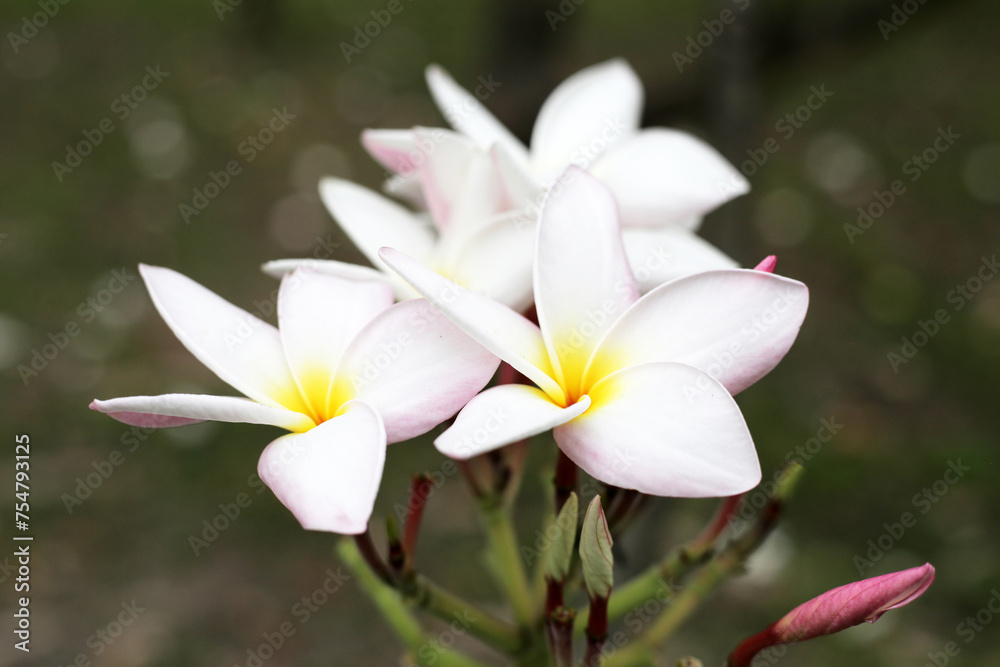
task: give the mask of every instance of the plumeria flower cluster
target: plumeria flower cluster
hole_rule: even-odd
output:
[[[805,319],[810,295],[802,282],[774,274],[774,256],[747,270],[694,234],[704,214],[749,189],[744,178],[708,144],[679,130],[639,127],[643,93],[638,77],[624,61],[614,60],[582,70],[558,86],[541,107],[529,145],[522,143],[441,68],[427,69],[430,92],[453,129],[365,130],[361,143],[391,173],[386,196],[340,178],[322,180],[321,200],[372,266],[329,260],[274,260],[263,269],[281,281],[277,296],[277,326],[257,318],[174,270],[140,266],[152,302],[183,346],[243,397],[179,394],[95,400],[90,407],[127,424],[170,428],[208,420],[269,425],[289,431],[263,448],[258,475],[305,528],[356,536],[357,549],[341,548],[346,563],[396,591],[396,598],[373,589],[382,609],[419,653],[422,639],[392,600],[406,599],[449,621],[472,606],[417,575],[412,561],[428,479],[417,476],[403,531],[390,517],[388,563],[382,561],[367,532],[378,495],[388,444],[414,439],[448,422],[433,444],[459,465],[480,503],[493,552],[490,561],[514,609],[519,628],[476,608],[467,632],[500,650],[521,658],[533,651],[533,634],[542,626],[555,665],[572,665],[574,616],[562,593],[579,565],[590,603],[586,611],[587,665],[641,665],[676,626],[676,618],[653,623],[631,647],[608,657],[608,626],[633,601],[651,598],[651,586],[712,561],[707,580],[691,587],[701,595],[741,566],[768,535],[801,470],[792,467],[745,533],[728,535],[729,518],[762,476],[754,441],[734,397],[767,375],[789,351]],[[828,634],[908,603],[926,590],[934,576],[930,565],[834,590],[802,606],[737,648],[729,664],[746,665],[761,648]],[[696,539],[631,583],[615,586],[613,540],[644,495],[724,499],[719,514]],[[544,603],[536,604],[507,513],[519,468],[507,447],[550,432],[556,444],[554,538],[539,578],[546,583]],[[577,468],[603,484],[604,493],[586,498],[586,518],[578,523]],[[447,664],[477,664],[446,651]]]

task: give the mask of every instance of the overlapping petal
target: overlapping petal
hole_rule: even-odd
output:
[[[565,408],[558,406],[541,390],[525,385],[509,384],[494,387],[475,396],[461,412],[451,427],[435,440],[435,445],[440,452],[452,458],[463,460],[547,431],[576,418],[590,407],[590,398],[584,397],[576,403]]]
[[[527,149],[512,133],[489,112],[477,98],[457,84],[447,72],[437,65],[430,65],[426,71],[427,83],[433,97],[445,118],[451,126],[473,139],[483,148],[487,149],[494,144],[501,144],[516,159],[522,163],[527,163]]]
[[[359,534],[366,531],[380,484],[385,460],[386,436],[380,417],[375,410],[361,402],[355,401],[347,405],[342,414],[304,433],[285,435],[272,442],[263,452],[258,463],[258,472],[262,480],[294,515],[304,528],[346,534]]]
[[[396,247],[414,256],[425,260],[430,256],[436,237],[433,227],[424,219],[396,203],[377,193],[348,181],[334,178],[326,178],[321,181],[319,189],[322,200],[331,214],[355,245],[377,267],[384,268],[378,256],[378,249],[384,246]]]
[[[623,226],[658,226],[688,223],[733,198],[749,191],[749,184],[740,172],[708,144],[687,133],[665,128],[650,128],[642,131],[622,141],[593,164],[591,172],[609,186],[620,205]]]
[[[466,193],[464,184],[474,161],[478,155],[485,155],[477,147],[473,141],[458,133],[441,129],[416,128],[415,133],[417,140],[426,152],[426,158],[421,161],[417,168],[425,200],[432,219],[440,231],[448,228],[457,200]],[[392,246],[397,248],[406,251],[404,247]]]
[[[284,408],[267,406],[245,398],[189,394],[168,394],[155,396],[137,396],[93,401],[89,407],[126,424],[150,428],[164,428],[182,426],[207,421],[215,421],[272,425],[294,431],[303,431],[315,426],[314,422],[307,416]]]
[[[280,336],[276,328],[232,304],[185,276],[166,268],[140,265],[140,271],[154,304],[164,320],[184,346],[202,363],[223,380],[245,395],[263,404],[296,411],[307,412],[285,359]]]
[[[588,359],[600,338],[639,296],[622,244],[615,201],[607,189],[579,168],[571,167],[560,177],[543,204],[537,239],[534,280],[535,301],[539,323],[551,359],[557,359],[564,387],[572,388],[578,386]]]
[[[629,367],[605,377],[590,390],[591,407],[579,417],[555,429],[556,442],[566,455],[592,476],[607,483],[653,495],[679,497],[720,497],[745,492],[760,481],[760,469],[752,440],[738,406],[723,386],[706,374],[692,367],[674,363],[653,363]]]
[[[555,379],[541,332],[538,327],[519,314],[496,302],[457,285],[400,252],[385,247],[380,253],[383,260],[418,292],[444,313],[460,328],[490,351],[527,377],[555,400],[561,402],[566,399],[561,388]]]
[[[318,419],[332,416],[328,399],[337,370],[345,351],[362,329],[393,304],[394,296],[391,288],[384,283],[352,281],[307,269],[299,269],[283,277],[279,290],[278,305],[279,330],[288,363],[305,400]]]
[[[341,393],[351,395],[375,409],[382,418],[389,443],[402,441],[421,435],[454,415],[489,381],[499,364],[499,359],[469,337],[423,298],[395,305],[371,321],[357,336],[344,355],[338,374],[338,381],[347,384]]]
[[[753,270],[722,270],[691,275],[660,286],[637,301],[611,329],[600,343],[589,365],[585,382],[591,385],[614,369],[650,362],[678,362],[693,366],[714,376],[734,395],[763,377],[783,358],[796,338],[808,307],[808,288],[798,281]]]
[[[361,134],[361,143],[371,156],[383,166],[394,173],[402,175],[409,175],[415,173],[417,163],[420,159],[420,151],[418,147],[412,130],[386,130],[366,129]]]
[[[533,302],[532,272],[535,244],[535,224],[526,224],[520,213],[514,212],[493,217],[485,228],[466,242],[460,255],[453,260],[448,270],[449,274],[457,283],[465,285],[471,290],[505,305],[518,312],[524,312]]]
[[[622,229],[622,240],[631,269],[641,292],[645,293],[669,281],[695,273],[713,270],[738,268],[738,263],[705,240],[681,226],[670,225],[658,228],[631,227]]]
[[[540,110],[533,129],[531,140],[532,163],[536,173],[560,171],[569,164],[580,164],[582,160],[591,161],[634,133],[639,125],[643,102],[643,91],[641,83],[632,68],[623,60],[615,59],[586,68],[568,77],[548,97]]]

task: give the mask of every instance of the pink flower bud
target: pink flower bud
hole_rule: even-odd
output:
[[[758,265],[754,267],[754,270],[770,273],[774,273],[777,263],[777,259],[775,255],[770,255],[761,261]]]
[[[835,633],[863,622],[874,622],[886,611],[906,605],[923,594],[934,580],[935,570],[929,563],[925,565],[856,582],[830,590],[797,607],[762,632],[744,641],[729,658],[728,667],[747,667],[758,652],[770,646],[795,642]]]

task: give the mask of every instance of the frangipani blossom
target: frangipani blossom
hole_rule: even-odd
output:
[[[127,424],[154,427],[180,426],[207,420],[268,424],[293,432],[275,440],[262,452],[258,469],[261,478],[305,528],[347,534],[365,532],[379,487],[387,444],[421,435],[450,417],[487,383],[500,362],[421,299],[393,305],[393,291],[385,284],[353,281],[300,269],[283,278],[277,298],[278,328],[235,306],[190,279],[170,269],[140,265],[140,271],[158,311],[182,344],[215,374],[247,397],[174,394],[95,400],[90,406]]]
[[[416,213],[373,191],[345,180],[326,178],[319,183],[321,198],[335,220],[378,271],[335,260],[278,260],[265,264],[264,271],[278,277],[299,266],[308,266],[316,270],[352,279],[363,278],[389,281],[399,298],[413,298],[418,295],[386,267],[378,255],[379,248],[387,246],[397,248],[468,288],[519,310],[525,310],[531,303],[531,267],[534,234],[515,214],[504,214],[501,183],[492,159],[469,139],[449,130],[417,128],[414,133],[417,142],[427,147],[426,158],[418,164],[404,165],[414,172],[429,211]]]
[[[505,385],[491,388],[473,398],[434,445],[447,456],[467,458],[551,429],[561,450],[585,471],[601,481],[650,494],[693,497],[734,495],[752,488],[760,480],[760,469],[751,437],[733,396],[769,372],[791,347],[805,314],[809,294],[803,283],[755,270],[721,270],[697,274],[666,283],[640,298],[622,246],[614,198],[606,187],[580,169],[570,168],[560,195],[550,195],[543,205],[537,230],[533,285],[539,326],[503,306],[454,284],[396,250],[383,249],[383,260],[465,331],[537,385]]]
[[[928,563],[921,566],[871,578],[832,589],[797,607],[762,632],[744,641],[730,657],[727,664],[731,667],[748,667],[757,653],[771,646],[802,641],[835,633],[865,622],[873,623],[887,611],[904,606],[920,597],[932,584],[935,576],[935,568]]]
[[[708,144],[685,132],[666,128],[639,129],[644,93],[637,75],[624,60],[616,59],[583,69],[560,84],[542,105],[534,126],[529,149],[493,116],[477,98],[459,86],[442,68],[433,65],[426,70],[430,91],[448,122],[493,155],[503,179],[509,206],[531,216],[537,213],[538,204],[555,178],[571,164],[586,169],[609,187],[619,203],[625,251],[643,293],[670,279],[703,270],[737,267],[737,263],[695,234],[703,215],[734,197],[750,191],[745,177]],[[396,192],[413,197],[417,190],[413,158],[421,154],[421,143],[417,134],[403,130],[367,130],[362,139],[371,154],[389,169],[403,176],[390,186]]]

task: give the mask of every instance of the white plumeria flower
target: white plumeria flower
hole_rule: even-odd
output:
[[[466,458],[552,429],[559,448],[591,476],[610,484],[651,494],[688,497],[725,496],[747,491],[760,481],[760,469],[751,436],[732,396],[767,374],[788,351],[800,328],[808,303],[808,290],[802,283],[761,271],[730,269],[699,273],[664,284],[640,298],[620,240],[615,200],[608,189],[587,173],[572,167],[562,179],[564,190],[545,199],[538,226],[533,279],[539,326],[497,303],[463,289],[397,251],[384,248],[383,259],[466,332],[537,385],[505,385],[488,389],[473,399],[435,443],[440,452],[455,458]]]
[[[617,59],[583,69],[560,84],[543,104],[534,125],[529,149],[488,111],[477,98],[459,86],[441,67],[430,66],[426,74],[431,93],[449,123],[484,149],[491,151],[502,175],[510,205],[528,215],[537,215],[538,205],[557,175],[571,164],[586,169],[609,187],[619,203],[625,250],[642,292],[671,279],[702,270],[737,267],[737,263],[695,234],[703,215],[734,197],[750,191],[748,181],[712,147],[688,133],[666,128],[639,129],[644,94],[640,80],[625,60]],[[414,164],[424,151],[416,133],[403,130],[366,131],[362,141],[376,160],[403,177],[390,185],[394,191],[418,200]]]
[[[157,310],[184,346],[220,378],[247,397],[174,394],[95,400],[90,406],[128,424],[149,427],[181,426],[207,420],[268,424],[294,432],[276,439],[262,452],[258,469],[261,478],[305,528],[347,534],[365,532],[380,484],[387,443],[400,442],[424,433],[453,415],[488,382],[500,362],[422,299],[395,304],[391,289],[386,284],[351,281],[302,269],[284,277],[277,296],[278,328],[235,306],[185,276],[165,268],[140,265],[140,270]]]
[[[413,132],[415,139],[424,149],[424,159],[409,166],[420,185],[421,199],[428,208],[427,213],[416,213],[373,191],[345,180],[326,178],[319,183],[321,198],[329,211],[352,241],[373,264],[377,270],[333,260],[275,260],[264,265],[265,272],[278,277],[302,265],[346,278],[388,280],[400,299],[413,298],[418,295],[383,263],[377,254],[380,248],[387,246],[396,248],[418,259],[459,284],[518,310],[525,310],[531,303],[531,267],[534,235],[516,213],[502,214],[506,205],[499,176],[490,155],[476,146],[470,139],[449,130],[416,128]]]

